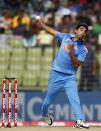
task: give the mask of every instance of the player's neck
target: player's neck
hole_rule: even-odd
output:
[[[74,37],[74,41],[83,40],[77,37]]]
[[[78,41],[80,39],[78,37],[74,37],[74,41]]]

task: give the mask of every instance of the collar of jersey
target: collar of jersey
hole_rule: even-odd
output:
[[[74,40],[74,35],[73,37],[70,33],[69,35],[70,39],[75,42],[79,42],[79,44],[82,44],[83,42],[83,40]]]

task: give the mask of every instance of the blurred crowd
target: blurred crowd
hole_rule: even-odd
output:
[[[89,27],[89,31],[86,37],[85,45],[88,47],[89,52],[86,60],[84,64],[81,68],[79,88],[80,90],[84,90],[85,85],[88,88],[85,90],[97,90],[93,87],[95,87],[100,90],[101,90],[101,62],[100,58],[101,54],[101,0],[0,0],[0,34],[4,34],[8,32],[11,32],[12,34],[23,38],[23,41],[24,47],[36,47],[40,46],[45,47],[51,47],[55,41],[53,37],[45,31],[41,29],[39,25],[36,21],[35,19],[35,15],[40,15],[43,19],[46,24],[54,28],[59,31],[67,33],[73,33],[76,24],[81,23],[79,22],[87,23]]]

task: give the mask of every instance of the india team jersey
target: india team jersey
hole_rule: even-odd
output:
[[[76,74],[77,70],[77,69],[74,65],[71,58],[70,57],[69,53],[62,47],[66,44],[67,45],[71,43],[74,43],[73,51],[75,55],[80,62],[84,62],[85,59],[88,52],[87,48],[84,46],[83,41],[77,40],[79,41],[74,41],[73,36],[72,38],[71,34],[66,34],[58,32],[57,32],[56,36],[57,40],[61,43],[61,45],[58,52],[56,57],[51,67],[52,69],[53,70],[64,73],[71,74]]]

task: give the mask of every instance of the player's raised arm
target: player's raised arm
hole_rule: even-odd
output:
[[[45,24],[42,20],[40,16],[36,16],[36,20],[39,22],[40,22],[41,27],[54,36],[56,36],[57,31],[50,27]]]

